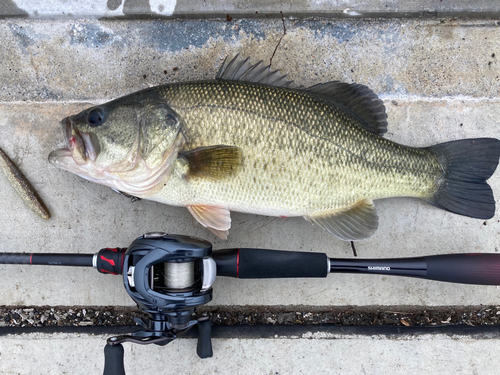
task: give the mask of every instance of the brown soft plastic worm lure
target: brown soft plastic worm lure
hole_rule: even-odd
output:
[[[51,216],[45,205],[39,196],[23,174],[14,164],[1,148],[0,150],[0,165],[9,182],[27,206],[45,220],[49,219]]]

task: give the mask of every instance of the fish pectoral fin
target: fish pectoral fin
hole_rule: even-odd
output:
[[[189,169],[186,175],[187,178],[198,177],[207,177],[218,180],[236,175],[240,171],[243,164],[243,152],[239,147],[222,145],[217,145],[213,146],[201,147],[195,149],[180,153],[179,157],[187,161]]]
[[[350,208],[344,211],[331,213],[331,211],[317,213],[306,217],[306,220],[310,221],[318,225],[323,229],[343,240],[348,241],[362,240],[370,237],[378,229],[378,216],[374,205],[371,200],[365,199],[358,202]]]
[[[228,231],[231,225],[230,211],[226,208],[218,206],[200,205],[190,205],[186,207],[193,216],[202,226],[207,228],[218,237],[222,239],[227,239]]]

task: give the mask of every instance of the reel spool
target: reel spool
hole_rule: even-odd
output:
[[[188,290],[194,287],[196,282],[195,275],[195,262],[192,261],[188,262],[164,262],[164,283],[167,290],[176,291]]]

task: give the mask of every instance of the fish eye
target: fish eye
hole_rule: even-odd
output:
[[[96,127],[102,125],[105,121],[106,120],[104,111],[100,108],[96,108],[92,110],[88,113],[87,119],[87,123],[92,127]]]

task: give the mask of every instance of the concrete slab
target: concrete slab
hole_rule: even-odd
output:
[[[283,33],[282,20],[237,20],[238,3],[231,12],[235,16],[231,22],[132,20],[120,22],[95,19],[130,11],[133,17],[148,7],[141,2],[87,2],[72,13],[63,1],[45,11],[31,2],[5,1],[0,4],[0,17],[10,14],[31,18],[3,19],[0,25],[0,145],[26,174],[52,211],[53,218],[46,223],[25,208],[4,178],[0,178],[0,216],[1,252],[71,252],[92,253],[106,246],[126,246],[141,233],[156,230],[193,235],[211,240],[216,249],[241,246],[325,252],[331,257],[352,257],[350,246],[300,219],[278,219],[234,213],[229,241],[222,242],[195,223],[186,210],[143,201],[133,203],[107,189],[50,167],[47,163],[47,153],[63,144],[59,120],[93,103],[97,103],[153,85],[184,80],[212,78],[225,55],[238,53],[269,61]],[[389,113],[389,138],[417,147],[467,137],[500,137],[499,107],[498,22],[489,20],[381,20],[303,21],[286,19],[287,31],[273,59],[273,67],[281,69],[302,85],[337,79],[369,85],[383,98]],[[180,339],[166,348],[125,345],[126,368],[131,373],[220,373],[224,374],[333,373],[406,374],[410,372],[454,374],[495,374],[500,341],[464,335],[401,336],[397,337],[328,335],[311,328],[310,334],[269,338],[215,338],[213,359],[201,360],[195,356],[195,339]],[[210,306],[301,306],[304,312],[308,306],[445,306],[500,305],[499,287],[466,286],[410,279],[375,276],[337,275],[318,280],[236,280],[219,278],[214,286],[214,299]],[[499,247],[500,219],[475,220],[446,213],[416,200],[396,199],[377,202],[381,226],[375,236],[357,245],[359,257],[398,257],[469,251],[497,252]],[[91,269],[2,266],[0,305],[132,305],[118,277],[104,276]],[[85,374],[102,372],[104,336],[34,333],[21,336],[3,336],[0,341],[0,370],[2,374],[60,373]],[[284,9],[310,9],[313,15],[332,5],[330,15],[365,16],[364,10],[403,12],[439,16],[440,2],[373,2],[347,7],[346,2],[300,2],[301,7],[283,4]],[[208,9],[194,1],[196,8],[179,4],[171,17],[226,16],[226,5],[212,1]],[[485,15],[498,9],[496,2],[455,2],[458,12],[466,10]],[[498,171],[490,181],[498,201],[500,190],[500,176]],[[48,17],[70,18],[70,20],[34,20]],[[254,3],[263,9],[272,11],[272,5]],[[87,11],[91,20],[75,20]],[[453,6],[447,4],[446,14],[453,14]]]
[[[11,20],[0,22],[0,55],[4,57],[0,68],[0,101],[105,101],[145,87],[176,81],[213,78],[225,56],[239,53],[257,60],[269,61],[284,31],[281,20],[200,21],[132,21],[120,22],[99,20],[53,21]],[[498,22],[481,20],[463,21],[449,19],[442,21],[421,20],[343,21],[286,21],[286,35],[282,40],[273,60],[273,67],[286,73],[299,84],[309,85],[330,80],[338,80],[365,84],[386,99],[393,95],[395,100],[407,97],[434,97],[496,98],[500,82],[498,41],[500,37]]]
[[[213,358],[201,359],[195,356],[196,344],[195,339],[179,339],[165,347],[132,345],[125,343],[125,369],[128,374],[156,373],[163,374],[264,374],[268,375],[287,374],[384,374],[405,375],[409,373],[444,374],[495,374],[497,370],[497,358],[500,347],[500,339],[480,340],[446,335],[412,336],[388,339],[383,336],[327,336],[313,330],[307,334],[292,338],[279,336],[272,339],[213,339],[214,354]],[[6,375],[39,373],[85,375],[102,373],[105,337],[80,334],[34,334],[2,337],[0,341],[0,372]]]
[[[144,232],[155,230],[186,234],[209,239],[218,248],[242,246],[325,252],[332,257],[351,257],[350,246],[300,219],[280,219],[234,213],[229,241],[222,242],[195,223],[186,210],[144,201],[133,203],[109,190],[50,167],[46,160],[48,153],[64,143],[58,120],[89,105],[153,85],[182,80],[212,78],[225,54],[238,53],[269,60],[282,33],[281,21],[203,22],[17,21],[7,20],[0,23],[1,50],[5,58],[0,66],[0,124],[1,146],[28,176],[45,200],[54,217],[46,223],[27,210],[4,179],[0,180],[4,208],[0,214],[3,236],[1,251],[94,252],[105,246],[125,246]],[[273,60],[273,67],[280,68],[299,83],[307,85],[335,79],[366,84],[379,93],[387,105],[390,123],[388,137],[408,145],[423,146],[466,137],[500,137],[498,95],[500,84],[496,53],[500,33],[495,21],[442,22],[394,20],[388,21],[297,22],[288,25],[287,32]],[[335,275],[325,280],[240,281],[220,278],[216,283],[214,305],[459,305],[499,304],[498,287],[462,286],[410,279],[395,279],[378,276]],[[494,252],[498,250],[499,220],[480,221],[451,214],[415,200],[393,199],[377,202],[381,227],[373,237],[357,245],[359,257],[397,257],[472,251]],[[130,305],[131,301],[122,289],[121,281],[86,270],[4,266],[5,286],[0,292],[0,305]],[[498,200],[500,178],[498,172],[490,181]]]

